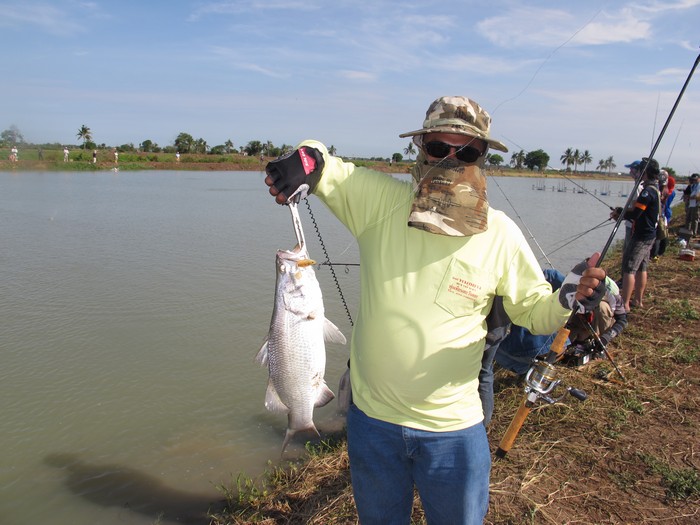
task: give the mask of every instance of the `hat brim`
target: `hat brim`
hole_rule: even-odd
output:
[[[417,130],[400,134],[399,137],[402,138],[410,137],[432,133],[450,133],[468,136],[478,138],[488,143],[491,148],[504,152],[508,152],[508,148],[501,142],[487,137],[485,137],[473,132],[468,132],[462,129],[449,126],[437,126],[439,127],[424,128]]]

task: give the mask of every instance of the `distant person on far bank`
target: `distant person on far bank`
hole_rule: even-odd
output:
[[[63,160],[64,162],[68,162],[69,155],[69,151],[67,147],[64,147],[63,154],[64,155]]]
[[[96,164],[97,160],[97,149],[93,150],[93,164]]]
[[[114,153],[114,163],[117,164],[119,159],[119,153],[115,148]]]
[[[180,162],[180,155],[179,151],[177,152],[176,153],[176,162]]]
[[[634,204],[627,209],[623,218],[632,221],[632,234],[629,242],[624,249],[622,261],[622,299],[627,313],[633,307],[642,307],[644,294],[647,282],[647,271],[652,246],[656,238],[656,232],[660,206],[660,196],[658,188],[658,179],[660,171],[658,163],[655,159],[643,158],[638,167],[639,172],[644,174],[641,185],[642,189]],[[618,206],[611,214],[612,220],[617,220],[624,210]]]
[[[12,148],[11,150],[10,159],[11,162],[17,162],[18,160],[18,150],[15,144]]]

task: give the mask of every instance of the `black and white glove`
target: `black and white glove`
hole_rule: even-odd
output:
[[[600,281],[598,285],[590,296],[580,301],[576,299],[577,287],[579,284],[584,272],[588,267],[587,261],[582,261],[573,268],[566,277],[559,291],[559,302],[563,307],[571,310],[576,313],[583,313],[592,311],[599,305],[605,294],[606,289],[604,279]]]
[[[610,215],[610,219],[617,221],[618,217],[619,218],[623,211],[623,207],[617,207],[611,211]]]
[[[270,162],[266,165],[266,172],[272,182],[271,186],[277,190],[277,202],[283,204],[287,202],[298,194],[303,198],[314,188],[324,167],[323,157],[320,151],[311,147],[301,147]]]

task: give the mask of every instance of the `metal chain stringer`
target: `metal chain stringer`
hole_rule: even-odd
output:
[[[307,209],[309,213],[312,223],[317,234],[318,239],[324,254],[325,260],[324,264],[329,266],[334,282],[339,294],[342,303],[350,323],[351,327],[354,327],[354,323],[337,276],[335,272],[333,263],[331,261],[316,220],[311,208],[308,198],[305,200]]]

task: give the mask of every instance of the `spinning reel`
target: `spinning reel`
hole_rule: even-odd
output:
[[[526,403],[533,407],[539,401],[543,401],[548,404],[552,404],[558,402],[565,397],[566,393],[556,398],[549,395],[562,381],[556,378],[556,370],[553,364],[542,361],[535,361],[532,366],[527,372],[524,380],[525,384]],[[584,391],[571,387],[566,387],[566,391],[575,398],[581,401],[587,400],[587,395]]]

